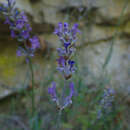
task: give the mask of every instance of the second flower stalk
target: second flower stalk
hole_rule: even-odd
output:
[[[74,83],[71,81],[70,81],[76,69],[75,65],[75,61],[73,59],[72,61],[72,56],[73,56],[76,50],[76,46],[75,44],[77,40],[77,33],[79,33],[80,32],[78,28],[78,24],[74,24],[71,29],[68,23],[62,23],[60,22],[56,28],[54,32],[58,37],[61,43],[61,47],[59,48],[57,48],[57,50],[59,58],[57,60],[57,65],[58,63],[57,69],[62,76],[64,80],[63,79],[64,85],[64,87],[62,89],[61,96],[59,97],[57,96],[56,91],[56,83],[54,82],[52,82],[52,84],[48,89],[48,93],[50,94],[52,101],[54,101],[59,109],[61,111],[67,107],[71,104],[72,104],[72,97],[73,97],[75,92],[74,87]],[[67,94],[66,95],[66,90],[69,89],[69,93]]]

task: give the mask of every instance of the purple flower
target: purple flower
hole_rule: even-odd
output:
[[[61,56],[65,56],[66,52],[66,50],[61,48],[57,48],[58,55]]]
[[[65,34],[69,32],[69,24],[68,23],[64,23],[64,32]]]
[[[56,90],[56,83],[54,82],[53,81],[51,87],[48,88],[48,93],[51,97],[52,101],[56,102],[57,105],[60,109],[61,110],[65,109],[69,104],[72,104],[72,98],[74,95],[74,91],[75,93],[74,88],[74,83],[72,82],[70,82],[69,87],[70,92],[68,96],[63,99],[62,98],[62,102],[59,102],[59,98],[57,97]]]
[[[27,17],[24,12],[23,10],[20,14],[21,18],[21,20],[25,22],[26,23],[28,23],[28,21]]]
[[[16,28],[18,29],[22,29],[28,22],[28,20],[24,12],[21,12],[20,15],[17,10],[15,14],[15,15],[18,14],[19,14],[18,18],[16,16],[17,21],[16,22]]]
[[[8,17],[6,17],[6,19],[4,23],[5,24],[11,24],[11,23]]]
[[[21,47],[18,47],[17,52],[16,50],[16,55],[19,56],[23,56],[27,55],[26,51]]]
[[[55,34],[60,37],[62,36],[62,34],[63,26],[62,28],[63,24],[61,22],[57,25],[59,26],[55,29],[54,34]]]
[[[58,30],[61,34],[63,29],[63,24],[60,22],[59,22],[58,26]]]
[[[25,25],[26,27],[26,23],[28,26],[28,20],[24,12],[22,11],[19,15],[19,16],[16,22],[16,28],[18,29],[22,29]]]
[[[24,26],[24,21],[23,21],[20,19],[19,18],[16,22],[16,28],[18,29],[22,29]]]
[[[69,60],[68,63],[70,65],[70,69],[74,66],[75,62],[76,61]]]
[[[64,46],[66,50],[67,53],[67,48],[72,44],[69,42],[64,42]]]
[[[56,89],[56,83],[54,82],[53,81],[51,87],[48,88],[48,92],[50,95],[53,101],[57,101],[58,99],[57,100]]]
[[[57,60],[58,64],[57,70],[61,73],[65,80],[63,81],[67,82],[67,80],[71,78],[73,73],[74,73],[76,68],[75,67],[75,61],[71,60],[72,55],[75,51],[75,47],[74,43],[76,42],[76,34],[80,31],[78,30],[78,26],[76,23],[72,28],[72,29],[69,28],[69,24],[67,23],[62,24],[61,22],[60,22],[54,32],[59,38],[59,39],[61,42],[62,47],[61,48],[57,48],[57,50],[59,57]],[[72,81],[69,85],[69,94],[67,97],[64,90],[65,90],[67,86],[64,86],[63,92],[62,93],[61,98],[57,98],[56,93],[56,86],[54,82],[52,85],[53,86],[48,88],[48,92],[51,96],[54,101],[56,101],[56,103],[58,107],[61,110],[65,109],[68,105],[72,103],[72,98],[74,94],[74,84]]]
[[[69,96],[66,97],[64,101],[64,105],[63,105],[62,109],[66,108],[69,104],[72,104],[72,98],[74,95],[74,83],[72,81],[69,85],[70,92]]]
[[[40,47],[40,45],[39,40],[37,36],[34,36],[28,40],[31,42],[32,47],[31,48],[35,50],[36,49]]]
[[[28,31],[28,32],[32,31],[32,27],[31,29],[30,24],[27,23],[25,26]]]
[[[63,67],[65,66],[65,60],[63,56],[60,56],[59,59],[57,59],[58,64]]]
[[[30,36],[30,32],[29,34],[28,30],[23,30],[20,35],[25,39],[28,39]]]
[[[71,99],[74,94],[74,84],[75,83],[71,82],[69,88],[70,86],[70,94],[69,96]]]
[[[3,11],[3,7],[0,7],[0,11]]]
[[[19,11],[17,10],[16,9],[14,16],[17,17],[19,15]]]
[[[65,78],[71,77],[72,73],[74,73],[76,69],[74,66],[75,62],[71,60],[68,60],[68,64],[66,61],[64,57],[62,56],[60,56],[58,60],[57,58],[58,65],[57,70],[59,70],[60,74],[61,72]]]
[[[74,24],[72,28],[73,29],[69,29],[69,27],[68,23],[66,23],[62,24],[61,22],[57,25],[59,26],[55,29],[54,34],[56,34],[59,38],[61,41],[66,42],[75,42],[76,36],[76,34],[80,32],[78,28],[78,24]]]
[[[81,33],[80,32],[78,28],[78,24],[74,24],[71,30],[72,35],[76,36],[77,33]]]
[[[11,37],[14,38],[16,37],[16,35],[14,31],[15,30],[11,30]]]
[[[62,71],[62,75],[63,75],[65,79],[67,79],[71,78],[72,73],[74,73],[76,68],[74,66],[75,62],[71,60],[71,56],[75,51],[75,47],[74,43],[75,43],[77,39],[76,38],[77,33],[79,33],[78,24],[74,24],[71,30],[69,27],[69,24],[67,23],[62,24],[61,22],[60,22],[55,30],[54,34],[56,34],[59,38],[60,42],[61,40],[62,46],[61,48],[57,48],[57,51],[60,58],[58,60],[58,64],[59,66],[57,68],[61,74]],[[63,64],[59,63],[61,62],[61,58],[62,60],[65,63]]]

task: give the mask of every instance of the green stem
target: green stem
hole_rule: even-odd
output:
[[[31,95],[32,109],[32,116],[34,116],[35,110],[35,104],[34,99],[35,99],[34,86],[34,75],[32,61],[30,57],[28,58],[29,60],[29,66],[31,73],[31,78],[32,84]]]
[[[57,117],[56,130],[62,130],[60,128],[60,124],[61,120],[62,110],[59,110],[58,117]]]
[[[104,71],[107,66],[112,56],[113,51],[114,41],[118,34],[118,30],[116,30],[112,39],[111,45],[107,56],[104,63],[102,67],[103,69]],[[122,10],[119,18],[117,23],[117,27],[120,27],[118,26],[122,23],[122,19],[125,12],[126,7],[127,9],[128,4],[128,0],[126,0],[124,6]]]

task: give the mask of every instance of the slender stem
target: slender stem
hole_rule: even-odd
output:
[[[58,117],[57,117],[56,130],[62,130],[60,128],[60,124],[61,120],[62,110],[59,110]]]
[[[32,116],[34,116],[35,110],[35,104],[34,99],[35,99],[34,86],[34,75],[32,61],[30,57],[28,58],[29,60],[29,66],[31,73],[31,77],[32,85],[31,94],[32,108]]]
[[[116,30],[113,37],[112,36],[112,40],[110,48],[108,54],[102,67],[103,69],[104,71],[107,66],[112,56],[113,51],[114,41],[118,34],[118,30]],[[122,10],[119,18],[117,22],[117,27],[119,27],[120,23],[121,25],[122,19],[123,17],[126,9],[128,5],[128,0],[126,0],[124,6]]]
[[[63,111],[62,106],[63,105],[65,104],[61,104],[64,103],[65,93],[67,86],[67,80],[64,80],[64,86],[62,90],[61,99],[61,101],[60,99],[61,107],[58,113],[57,121],[56,126],[56,130],[60,130],[60,125],[61,123],[60,124],[61,121],[62,109]]]

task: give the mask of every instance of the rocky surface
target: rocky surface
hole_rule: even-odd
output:
[[[41,42],[44,47],[44,39],[46,42],[45,44],[49,44],[50,47],[55,49],[58,45],[58,39],[52,33],[56,24],[60,21],[68,21],[73,24],[74,22],[78,22],[80,27],[81,33],[79,40],[77,45],[81,67],[87,66],[94,74],[94,75],[98,77],[99,73],[103,71],[103,67],[105,63],[105,71],[110,78],[111,76],[111,81],[114,87],[122,93],[126,95],[130,92],[130,37],[130,1],[126,0],[17,0],[17,7],[25,11],[28,16],[33,28],[33,32],[40,36],[43,42]],[[2,24],[2,21],[0,21],[0,84],[0,97],[7,96],[10,90],[2,85],[10,87],[16,88],[22,85],[26,74],[27,66],[24,58],[17,58],[15,54],[17,46],[17,42],[9,37],[9,33],[8,26]],[[38,55],[34,60],[36,66],[40,66],[40,69],[45,70],[45,64],[48,65],[48,61],[44,60],[43,64],[43,59],[44,51],[43,50],[36,54]],[[41,72],[37,70],[37,73],[43,73]],[[41,78],[36,79],[42,80],[42,75]],[[105,61],[108,57],[108,62]],[[41,74],[36,74],[40,77]],[[1,2],[6,0],[0,0]],[[26,83],[29,84],[29,81]]]

